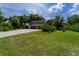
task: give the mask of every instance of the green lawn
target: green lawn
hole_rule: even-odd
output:
[[[49,55],[54,55],[52,56],[56,55],[54,56],[58,55],[56,56],[63,55],[79,55],[79,33],[77,32],[68,31],[64,32],[60,31],[56,31],[56,32],[49,33],[43,32],[35,32],[27,34],[23,34],[10,37],[0,39],[0,55],[22,55],[20,56],[25,55],[36,55],[34,56],[39,55],[46,55],[44,56]]]

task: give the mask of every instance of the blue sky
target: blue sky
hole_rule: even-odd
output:
[[[0,7],[2,10],[5,17],[8,17],[16,15],[28,15],[32,13],[38,14],[43,16],[47,19],[53,18],[55,15],[61,15],[66,18],[70,15],[77,14],[79,14],[79,4],[77,3],[69,3],[71,4],[67,3],[0,3]]]

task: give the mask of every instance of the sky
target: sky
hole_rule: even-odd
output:
[[[54,16],[58,15],[62,15],[65,19],[69,16],[75,14],[79,14],[79,4],[77,3],[0,3],[0,7],[3,12],[3,14],[6,18],[7,17],[18,15],[28,15],[32,13],[38,14],[43,16],[45,19],[49,19],[54,18]]]

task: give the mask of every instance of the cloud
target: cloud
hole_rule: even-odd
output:
[[[55,13],[59,11],[63,11],[62,10],[65,5],[61,3],[59,3],[57,4],[52,6],[48,9],[49,13]]]
[[[38,14],[42,14],[42,12],[38,10],[34,9],[29,9],[28,12],[30,15],[31,13]]]
[[[77,3],[73,4],[74,9],[75,8],[78,8],[79,7],[79,3]]]
[[[48,9],[45,4],[37,3],[10,3],[12,4],[9,3],[5,4],[7,3],[2,3],[1,5],[0,3],[0,8],[4,11],[4,15],[9,16],[21,14],[22,15],[26,14],[26,15],[31,13],[35,13],[43,16],[46,17],[48,16]]]
[[[47,8],[46,4],[40,4],[42,3],[35,4],[37,3],[33,4],[35,3],[31,4],[25,5],[23,6],[26,7],[26,9],[29,14],[32,13],[38,14],[44,16],[42,17],[48,18],[50,16],[48,12],[48,6]],[[29,7],[27,7],[27,6],[28,6]]]
[[[1,3],[0,6],[1,10],[2,9],[4,16],[8,17],[11,16],[18,15],[22,15],[27,14],[26,9],[21,6],[22,4],[10,3]]]
[[[76,4],[73,4],[71,9],[69,9],[68,14],[72,15],[75,14],[79,14],[79,4],[78,3],[74,3]]]
[[[54,14],[53,16],[52,12],[55,12],[62,11],[62,10],[64,6],[64,4],[47,4],[43,3],[45,4],[41,3],[6,3],[8,4],[4,3],[2,3],[1,2],[0,7],[3,11],[5,16],[10,17],[8,16],[21,15],[25,15],[23,14],[27,15],[31,13],[39,14],[40,15],[46,18],[47,19],[48,18],[50,18],[56,15]],[[51,6],[50,8],[48,7]],[[52,7],[52,5],[53,5],[53,6]]]
[[[37,14],[37,10],[33,9],[29,9],[28,11],[29,13],[33,13]]]

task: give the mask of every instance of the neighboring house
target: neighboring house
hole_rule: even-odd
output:
[[[29,23],[26,23],[25,28],[32,29],[40,29],[44,22],[45,21],[33,21]]]

